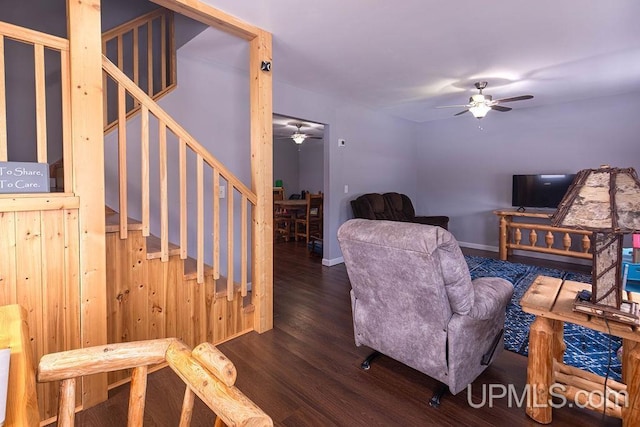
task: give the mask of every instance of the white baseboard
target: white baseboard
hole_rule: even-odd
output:
[[[332,259],[327,259],[323,258],[322,261],[322,265],[330,267],[336,265],[343,263],[344,263],[344,259],[343,257],[340,257]]]
[[[584,265],[591,265],[593,261],[585,259],[566,256],[550,254],[547,254],[531,251],[513,250],[514,255],[534,258],[545,259],[573,264]],[[484,250],[494,252],[499,252],[498,248],[499,247],[466,242],[458,242],[459,246],[474,249]]]
[[[492,246],[480,244],[466,242],[462,242],[458,241],[459,246],[473,249],[484,250],[494,252],[498,252],[498,247],[496,246]]]

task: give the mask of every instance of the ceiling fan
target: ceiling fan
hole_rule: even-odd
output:
[[[501,103],[525,100],[534,98],[532,95],[525,95],[501,99],[497,100],[493,100],[491,95],[484,95],[482,90],[487,87],[488,83],[485,80],[474,84],[479,91],[479,93],[474,95],[469,98],[469,103],[462,105],[453,105],[437,107],[438,108],[465,107],[467,108],[453,116],[458,116],[470,112],[478,119],[484,118],[490,110],[505,112],[512,110],[512,108],[500,105]]]
[[[305,125],[302,123],[289,123],[298,129],[292,134],[287,136],[276,136],[275,139],[292,139],[297,145],[301,145],[305,140],[310,139],[322,139],[322,137],[315,136],[307,134],[301,132],[301,128]]]

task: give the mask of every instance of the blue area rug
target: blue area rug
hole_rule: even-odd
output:
[[[504,278],[514,284],[514,293],[507,307],[504,340],[505,349],[524,355],[528,355],[528,343],[529,327],[535,317],[522,311],[519,302],[523,295],[536,277],[540,275],[587,283],[591,283],[591,275],[528,265],[474,256],[465,256],[472,278],[496,276]],[[598,332],[574,324],[564,323],[564,337],[567,348],[564,357],[564,363],[580,368],[605,377],[609,369],[609,378],[621,381],[621,364],[615,354],[622,344],[620,338]]]

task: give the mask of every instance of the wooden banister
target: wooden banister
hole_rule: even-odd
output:
[[[167,9],[160,8],[106,31],[102,35],[102,50],[104,55],[114,60],[120,70],[129,70],[129,77],[137,85],[145,88],[148,95],[154,99],[158,99],[176,86],[176,69],[173,13]],[[127,104],[125,116],[118,113],[114,118],[113,111],[108,108],[114,106],[105,95],[104,102],[104,131],[108,132],[118,126],[119,117],[129,118],[140,111],[140,103],[135,99]],[[142,81],[140,68],[146,64],[146,70],[141,74],[147,79]],[[153,83],[158,76],[159,86]],[[107,82],[105,78],[103,86],[107,89]],[[130,41],[125,46],[125,40]],[[156,40],[161,44],[157,45]]]
[[[247,186],[238,179],[219,161],[212,155],[180,125],[158,105],[155,101],[151,99],[108,59],[103,54],[103,68],[112,78],[125,87],[128,93],[147,107],[150,112],[179,138],[181,138],[187,143],[188,147],[196,153],[201,155],[206,163],[220,173],[225,179],[229,181],[229,185],[235,187],[241,194],[245,194],[250,203],[255,204],[257,197]]]
[[[123,100],[129,95],[141,106],[141,182],[142,224],[144,233],[149,234],[150,208],[149,158],[150,114],[158,121],[158,146],[160,241],[160,257],[165,263],[169,258],[169,234],[170,230],[169,213],[169,170],[177,171],[179,183],[179,254],[184,260],[187,256],[187,174],[188,170],[187,159],[190,152],[195,156],[195,189],[196,199],[195,222],[197,283],[205,283],[205,240],[212,236],[213,253],[212,258],[215,280],[220,277],[220,184],[220,178],[224,179],[228,185],[226,209],[227,226],[226,233],[226,253],[227,299],[232,302],[236,289],[234,282],[237,256],[235,247],[238,234],[235,223],[239,220],[239,279],[241,296],[248,295],[249,270],[248,259],[250,233],[248,229],[249,204],[256,206],[257,195],[237,178],[189,134],[152,99],[103,55],[103,68],[107,74],[117,85],[120,102],[118,122],[118,154],[120,217],[120,238],[126,238],[127,221],[128,189],[126,153],[127,149],[126,113]],[[205,232],[205,206],[212,206],[213,223],[211,233]],[[174,136],[170,141],[177,140],[178,159],[168,157],[169,132]],[[213,179],[211,193],[205,191],[205,168],[211,168]],[[235,195],[240,197],[240,211],[236,219]],[[170,167],[170,163],[175,161],[178,167]]]

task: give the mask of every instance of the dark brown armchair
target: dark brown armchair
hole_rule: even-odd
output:
[[[416,216],[414,208],[410,198],[407,195],[394,192],[383,193],[385,194],[373,193],[365,194],[351,201],[351,205],[354,218],[359,218],[377,220],[386,220],[418,223],[437,226],[448,229],[449,216]]]

